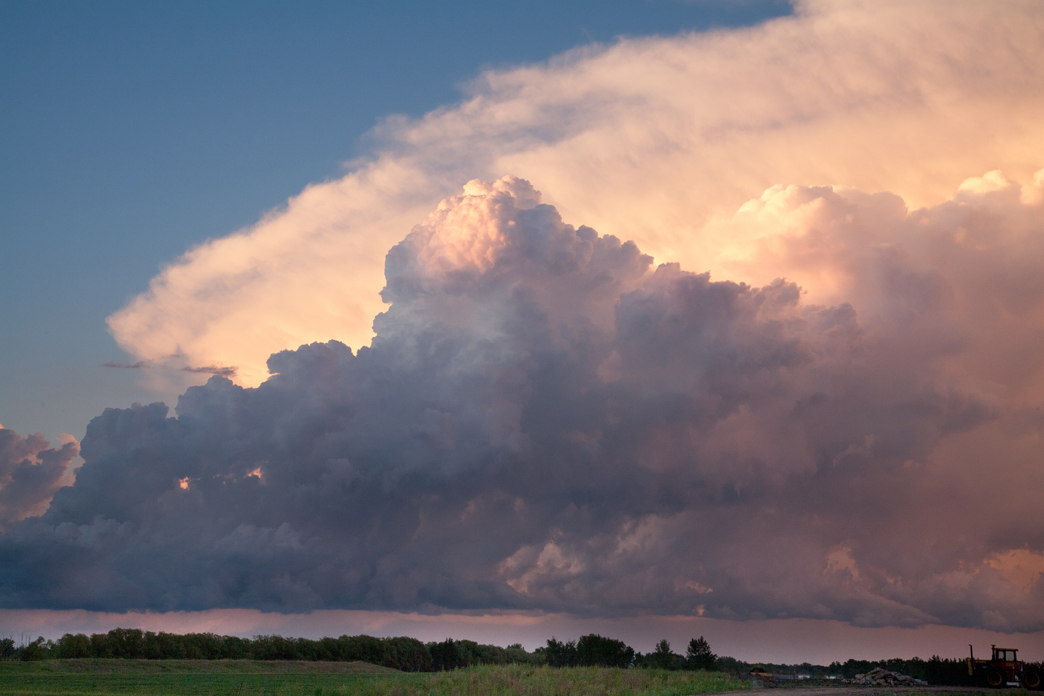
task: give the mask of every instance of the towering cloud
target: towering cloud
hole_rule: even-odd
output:
[[[464,102],[414,121],[391,118],[377,130],[377,149],[341,179],[312,186],[249,229],[191,250],[152,281],[149,290],[109,319],[115,338],[137,359],[175,366],[235,368],[236,383],[254,387],[265,379],[268,354],[334,336],[356,349],[371,342],[373,317],[384,309],[380,299],[384,253],[441,199],[454,194],[464,181],[515,173],[545,190],[565,217],[636,243],[659,261],[677,261],[687,268],[762,286],[779,276],[794,277],[799,269],[749,266],[737,277],[732,241],[707,222],[730,217],[740,205],[774,185],[842,185],[869,192],[892,191],[915,208],[945,202],[965,177],[999,169],[1025,183],[1044,162],[1044,20],[1037,0],[888,2],[861,3],[832,0],[798,1],[794,15],[751,28],[663,38],[625,39],[612,45],[581,48],[542,65],[486,73],[472,85]],[[202,373],[150,370],[147,379],[166,377],[206,381]],[[801,283],[814,297],[833,280],[825,275]]]
[[[720,260],[751,276],[797,268],[801,283],[778,278],[756,286],[653,261],[635,243],[566,223],[524,179],[474,181],[438,207],[386,255],[384,301],[372,345],[354,351],[336,340],[272,354],[269,380],[249,389],[217,376],[184,392],[173,418],[162,404],[108,410],[89,425],[75,485],[59,490],[45,515],[24,520],[0,537],[0,601],[7,607],[81,607],[106,610],[242,607],[295,611],[326,607],[411,610],[535,609],[607,616],[641,613],[742,617],[827,617],[869,626],[941,623],[1009,630],[1044,630],[1043,471],[1039,463],[1041,361],[1038,349],[1044,323],[1044,201],[1040,181],[1022,186],[996,173],[966,182],[951,201],[910,212],[899,196],[828,187],[776,187],[712,225],[736,242]]]

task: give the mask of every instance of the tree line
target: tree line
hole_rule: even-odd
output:
[[[290,638],[274,635],[259,635],[251,639],[207,633],[177,634],[118,628],[103,634],[66,634],[54,642],[41,637],[15,648],[13,639],[0,639],[0,659],[17,659],[25,661],[48,659],[103,658],[159,660],[184,659],[207,660],[237,659],[254,660],[361,661],[410,672],[434,670],[430,646],[411,637],[380,638],[364,635],[320,639]],[[495,646],[481,646],[489,649],[480,651],[483,658],[498,663],[508,662],[517,652]]]
[[[575,641],[562,642],[552,637],[545,646],[529,652],[519,644],[504,647],[448,638],[444,641],[424,643],[411,637],[379,638],[367,635],[328,637],[316,640],[260,634],[252,639],[208,633],[177,634],[117,628],[106,633],[84,634],[66,634],[54,641],[41,637],[17,646],[12,638],[0,638],[0,659],[29,661],[48,659],[96,658],[116,659],[187,659],[208,660],[231,659],[327,661],[361,661],[409,672],[450,670],[475,665],[497,664],[545,664],[555,667],[581,666],[638,667],[673,669],[716,669],[716,660],[703,636],[691,641],[685,658],[672,653],[666,640],[660,642],[655,651],[646,655],[635,651],[622,641],[593,634],[585,635]]]
[[[850,678],[878,667],[918,678],[934,685],[973,686],[964,659],[920,658],[871,661],[853,659],[828,665],[752,663],[714,654],[704,636],[690,640],[685,655],[675,653],[666,639],[659,641],[652,652],[644,654],[616,639],[590,634],[565,642],[553,637],[530,653],[519,644],[504,647],[454,639],[425,643],[410,637],[379,638],[366,635],[329,637],[316,640],[259,634],[252,639],[206,633],[177,634],[118,628],[102,634],[66,634],[54,642],[41,637],[17,646],[12,638],[0,638],[0,660],[34,660],[80,658],[177,659],[217,660],[224,659],[332,661],[361,661],[409,672],[445,671],[476,665],[530,664],[556,667],[589,666],[721,671],[742,675],[756,669],[779,674],[808,674],[812,679],[832,677]]]
[[[591,634],[581,637],[578,641],[561,642],[553,638],[549,639],[546,648],[538,648],[537,652],[543,651],[546,664],[556,667],[587,666],[631,667],[685,670],[718,670],[717,660],[704,636],[690,640],[685,657],[674,653],[667,639],[659,641],[653,652],[643,655],[618,640]]]

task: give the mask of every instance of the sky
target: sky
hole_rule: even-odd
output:
[[[776,3],[401,4],[374,11],[344,4],[1,4],[3,117],[0,435],[0,631],[48,634],[136,625],[236,633],[459,635],[503,644],[605,631],[647,651],[659,639],[706,635],[718,652],[756,661],[961,654],[967,642],[1018,642],[1029,660],[1044,656],[1044,470],[1040,453],[1044,380],[1044,12],[1036,2],[808,2]]]
[[[0,228],[6,251],[0,258],[0,319],[5,327],[0,344],[0,423],[19,431],[82,436],[88,421],[107,407],[177,398],[177,389],[155,391],[139,384],[138,376],[99,366],[129,360],[107,330],[105,319],[149,286],[149,280],[188,249],[251,225],[311,184],[341,177],[350,161],[373,152],[373,127],[396,114],[414,118],[462,99],[461,87],[487,69],[542,61],[578,45],[613,41],[620,35],[664,34],[749,23],[792,11],[786,2],[536,2],[429,2],[373,3],[185,2],[4,2],[0,4],[0,103]]]

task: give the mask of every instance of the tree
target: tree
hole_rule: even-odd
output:
[[[644,657],[644,664],[649,667],[661,669],[673,669],[675,655],[672,651],[668,639],[663,639],[656,644],[653,652]]]
[[[708,642],[702,636],[690,640],[686,656],[686,665],[689,670],[704,670],[711,671],[715,669],[716,661],[716,657],[712,652]]]
[[[356,636],[343,636],[338,640],[341,644],[341,653],[346,661],[357,660],[379,665],[384,663],[388,652],[388,648],[385,642],[378,638],[364,634]]]
[[[141,629],[124,629],[119,627],[109,631],[106,637],[107,644],[110,656],[114,658],[137,659],[144,657],[144,635]]]
[[[547,642],[547,646],[544,651],[546,659],[548,665],[554,667],[567,667],[577,664],[577,647],[575,641],[570,641],[563,643],[552,637]]]
[[[6,660],[10,659],[14,656],[16,651],[14,638],[0,638],[0,659]]]
[[[426,645],[420,641],[409,637],[402,636],[382,639],[388,647],[388,656],[384,665],[401,671],[412,672],[426,672],[432,670],[431,656]]]
[[[36,661],[45,659],[48,655],[52,645],[51,641],[47,641],[41,636],[35,640],[24,645],[19,650],[19,658],[23,661]]]
[[[428,646],[432,661],[432,669],[435,671],[448,671],[466,666],[466,662],[463,658],[462,652],[458,647],[458,642],[451,638],[448,638],[439,643],[429,643]]]
[[[578,662],[583,666],[598,666],[627,668],[631,666],[634,660],[634,650],[628,646],[622,641],[605,637],[595,634],[590,634],[581,637],[576,646]]]
[[[72,634],[66,633],[57,641],[53,650],[53,655],[58,658],[62,659],[77,658],[89,658],[93,657],[90,640],[85,634]]]

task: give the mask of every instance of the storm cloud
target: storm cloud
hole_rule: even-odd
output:
[[[72,482],[72,474],[69,469],[79,450],[78,444],[74,438],[68,435],[61,436],[62,446],[53,449],[42,434],[36,433],[21,438],[15,431],[0,426],[0,532],[13,523],[26,517],[40,514],[45,511],[54,493],[62,486]]]
[[[75,484],[57,491],[46,514],[22,521],[0,536],[0,603],[9,608],[82,608],[111,611],[247,607],[290,612],[335,608],[407,611],[535,610],[597,616],[684,614],[731,619],[799,617],[840,620],[863,626],[943,624],[1026,631],[1044,630],[1044,511],[1040,449],[1044,315],[1044,208],[1040,179],[1023,186],[996,173],[968,181],[950,202],[911,211],[899,196],[828,187],[775,187],[715,224],[738,243],[728,263],[795,268],[821,281],[814,302],[798,282],[781,278],[756,286],[654,261],[634,243],[568,224],[525,180],[471,181],[460,195],[445,200],[386,255],[384,302],[372,343],[354,351],[341,342],[314,343],[269,357],[270,378],[252,389],[218,376],[182,394],[173,417],[163,403],[108,410],[88,425]]]

